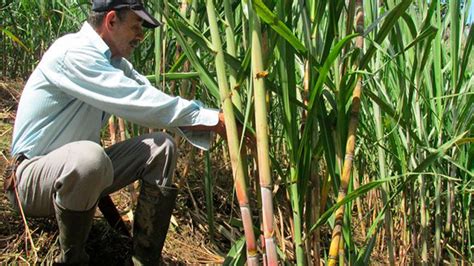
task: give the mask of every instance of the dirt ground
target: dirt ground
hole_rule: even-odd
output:
[[[185,146],[178,164],[176,175],[176,180],[180,189],[177,206],[173,214],[172,221],[163,252],[163,264],[168,265],[208,264],[219,264],[224,261],[225,253],[231,246],[230,238],[237,237],[230,227],[220,228],[216,234],[216,241],[210,242],[206,218],[202,174],[204,163],[199,155],[191,160],[184,154],[189,154],[189,147]],[[23,264],[50,264],[55,256],[59,253],[58,232],[54,217],[44,218],[26,218],[27,229],[25,231],[25,223],[21,216],[12,209],[2,189],[0,193],[0,265]],[[91,265],[124,265],[130,257],[131,249],[131,239],[123,236],[113,230],[107,223],[101,213],[97,211],[87,245],[87,251],[91,257]],[[19,81],[0,81],[0,173],[2,173],[8,158],[13,124],[15,117],[15,112],[23,83]],[[133,205],[131,198],[132,193],[125,188],[111,196],[130,230]],[[217,186],[214,201],[219,202],[233,202],[225,197],[231,197],[231,182],[224,188]],[[225,212],[231,213],[236,206],[219,206],[220,213],[216,217],[229,217]],[[225,171],[228,167],[219,166],[216,172]],[[187,177],[182,179],[183,171],[188,172]],[[2,179],[0,186],[4,187]]]

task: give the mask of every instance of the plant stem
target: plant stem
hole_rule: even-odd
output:
[[[259,175],[262,203],[262,207],[263,229],[264,233],[267,265],[278,265],[278,261],[274,236],[274,223],[272,185],[270,166],[269,150],[268,129],[266,99],[266,91],[264,81],[266,75],[263,67],[261,31],[260,20],[254,13],[253,15],[252,42],[252,77],[254,86],[255,108],[255,117]]]
[[[337,202],[341,201],[346,195],[349,183],[353,161],[355,147],[356,133],[359,119],[360,105],[362,90],[362,75],[358,73],[357,83],[353,91],[352,98],[352,104],[348,132],[348,136],[346,144],[346,153],[343,168],[340,187],[338,195]],[[333,229],[332,238],[329,251],[328,265],[335,265],[338,257],[340,247],[339,246],[342,239],[342,228],[344,213],[344,205],[342,205],[336,212],[335,224]],[[362,34],[364,30],[364,19],[363,0],[356,0],[355,9],[356,7],[356,30],[361,35],[356,38],[356,47],[362,51],[364,40]]]
[[[213,0],[207,0],[206,8],[211,32],[212,43],[215,54],[215,61],[217,77],[226,125],[226,132],[234,179],[236,192],[240,207],[246,240],[247,256],[247,263],[250,265],[258,265],[258,260],[256,243],[251,216],[251,214],[247,192],[247,186],[245,180],[245,171],[243,168],[242,160],[239,149],[239,138],[237,130],[237,126],[233,110],[233,105],[231,100],[225,68],[226,68],[220,36],[217,24],[215,10]]]

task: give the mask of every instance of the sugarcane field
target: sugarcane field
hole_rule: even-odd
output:
[[[0,0],[0,265],[474,265],[474,29],[474,1],[468,0],[371,0],[247,0],[66,0]]]

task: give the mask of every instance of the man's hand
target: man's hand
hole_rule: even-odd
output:
[[[218,118],[219,118],[218,122],[214,127],[212,131],[213,131],[220,135],[223,139],[227,139],[226,128],[224,116],[223,112],[219,112]]]
[[[185,130],[194,131],[210,131],[214,132],[218,134],[225,139],[226,137],[226,131],[224,119],[224,116],[222,112],[219,112],[218,117],[218,121],[216,125],[212,126],[201,125],[189,126],[182,126],[181,128]]]
[[[195,126],[183,127],[183,129],[199,131],[212,131],[218,134],[224,139],[227,140],[226,127],[225,120],[223,112],[219,112],[218,117],[218,121],[216,125],[212,126],[207,126],[199,125]],[[256,142],[255,137],[249,130],[245,130],[245,142],[248,147],[253,150],[254,150],[256,146]],[[241,124],[237,121],[237,128],[239,137],[239,141],[242,135],[243,129],[243,125]]]

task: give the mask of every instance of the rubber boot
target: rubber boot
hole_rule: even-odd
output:
[[[143,182],[142,183],[135,213],[135,219],[133,229],[133,254],[132,258],[134,265],[159,265],[161,258],[161,254],[167,234],[172,213],[175,206],[177,191],[177,187],[160,187]]]
[[[96,207],[95,206],[89,210],[85,211],[74,211],[65,209],[54,202],[55,214],[59,229],[59,239],[61,251],[60,255],[55,258],[54,265],[88,265],[89,261],[89,256],[85,250],[85,246],[91,227]]]

